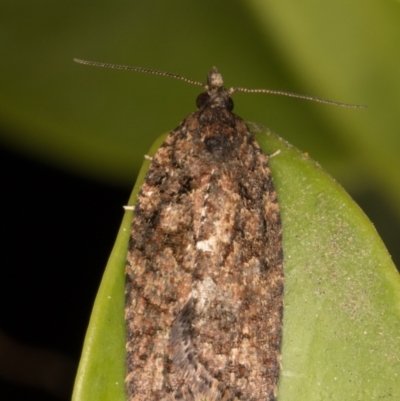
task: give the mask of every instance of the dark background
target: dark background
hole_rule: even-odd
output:
[[[115,187],[74,175],[2,148],[0,152],[2,192],[0,208],[1,212],[1,240],[2,244],[0,279],[0,330],[14,340],[35,348],[39,351],[37,365],[43,363],[38,346],[53,350],[70,357],[75,370],[65,377],[65,386],[71,386],[63,399],[69,399],[73,381],[94,299],[123,214],[122,207],[129,198],[131,188]],[[54,400],[59,398],[39,389],[3,380],[0,383],[0,400]],[[20,360],[21,365],[27,364],[25,360]]]

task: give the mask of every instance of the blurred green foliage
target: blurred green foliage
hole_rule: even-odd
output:
[[[7,0],[2,2],[0,17],[0,47],[2,58],[0,65],[0,144],[80,174],[122,185],[132,185],[143,156],[152,142],[159,134],[175,127],[195,107],[194,100],[200,89],[178,81],[143,74],[94,68],[73,63],[73,57],[119,64],[135,65],[177,73],[201,81],[211,66],[216,65],[224,77],[226,86],[258,87],[285,90],[344,102],[370,105],[368,109],[356,110],[318,104],[300,100],[260,94],[235,94],[236,112],[244,119],[264,124],[316,159],[354,196],[369,207],[379,230],[400,219],[400,157],[400,114],[397,109],[400,103],[400,2],[384,0],[307,0],[299,2],[283,0],[218,0],[172,0],[97,2],[89,0],[62,2]],[[387,208],[392,214],[387,224],[378,220]],[[399,227],[386,238],[398,236]]]

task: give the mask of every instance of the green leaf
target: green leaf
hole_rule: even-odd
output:
[[[271,133],[263,131],[256,136],[267,155],[280,148],[282,153],[269,160],[282,212],[285,270],[284,325],[280,401],[361,400],[400,399],[400,277],[375,229],[364,214],[338,184],[334,181],[313,161]]]
[[[400,399],[399,373],[400,365],[400,278],[381,240],[364,214],[338,184],[334,181],[315,163],[269,130],[249,123],[253,132],[266,154],[280,153],[269,159],[282,213],[285,266],[285,298],[282,367],[279,394],[279,401],[363,400]],[[124,267],[132,212],[127,211],[96,299],[83,350],[72,401],[125,401],[123,385],[124,377],[124,323],[123,319]],[[148,166],[146,160],[129,203],[134,205],[134,199]],[[154,145],[150,154],[154,154],[164,136]]]

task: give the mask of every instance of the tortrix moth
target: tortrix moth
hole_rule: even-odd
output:
[[[282,231],[277,197],[267,159],[242,119],[233,113],[233,102],[230,96],[234,91],[273,93],[351,107],[358,107],[295,94],[271,90],[225,89],[220,75],[215,67],[208,73],[207,85],[175,75],[139,68],[76,60],[82,64],[146,72],[174,77],[204,87],[206,91],[197,97],[197,111],[191,114],[170,134],[154,156],[135,205],[126,268],[126,303],[125,314],[127,333],[126,343],[127,359],[126,391],[128,401],[237,401],[276,400],[280,368],[284,279],[283,270]]]

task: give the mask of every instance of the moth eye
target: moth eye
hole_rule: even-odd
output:
[[[234,103],[232,99],[229,97],[227,100],[226,106],[227,110],[232,111],[234,107]]]
[[[199,109],[205,106],[209,100],[210,98],[210,97],[207,92],[202,92],[204,93],[199,94],[196,100],[196,105]]]
[[[209,103],[210,99],[210,95],[206,92],[202,92],[204,93],[199,94],[196,100],[196,105],[198,109],[205,107]],[[222,100],[226,103],[222,105],[227,109],[227,110],[232,111],[234,107],[234,103],[232,99],[229,97],[227,97]]]

